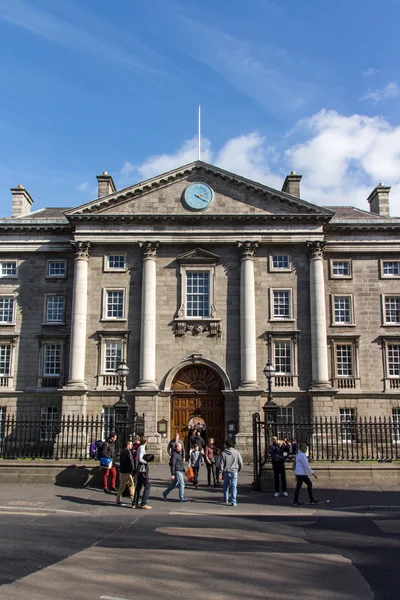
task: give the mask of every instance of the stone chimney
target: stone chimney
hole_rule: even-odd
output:
[[[98,184],[98,198],[104,197],[116,192],[116,188],[112,177],[105,170],[101,175],[97,176]]]
[[[370,195],[367,200],[370,205],[370,212],[375,213],[383,217],[390,217],[389,204],[389,193],[391,188],[386,186],[382,183],[379,183],[375,188]]]
[[[282,191],[289,194],[300,198],[300,182],[302,178],[302,175],[297,175],[295,171],[291,171],[290,175],[287,175],[283,184]]]
[[[31,209],[31,205],[33,204],[33,200],[30,195],[21,184],[18,184],[17,188],[11,188],[12,198],[12,218],[25,216],[29,214]]]

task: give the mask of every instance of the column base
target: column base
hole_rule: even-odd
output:
[[[69,380],[65,386],[62,388],[69,390],[74,389],[85,390],[89,389],[85,381],[79,380]]]
[[[261,389],[257,381],[244,380],[239,383],[238,391],[239,390],[259,390]]]
[[[137,389],[144,390],[148,390],[155,391],[159,389],[157,383],[153,380],[142,380],[136,385]]]
[[[331,385],[329,381],[312,381],[310,387],[309,392],[320,392],[326,390],[327,392],[331,392],[336,391]]]

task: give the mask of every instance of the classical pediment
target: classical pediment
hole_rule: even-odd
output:
[[[89,217],[109,219],[118,216],[126,218],[161,218],[169,216],[177,218],[192,216],[198,220],[199,216],[220,218],[225,215],[231,217],[247,216],[264,217],[269,215],[280,217],[286,216],[331,217],[334,213],[327,209],[307,202],[294,196],[247,179],[200,161],[190,164],[95,200],[65,213],[68,219]],[[188,210],[183,201],[184,191],[193,182],[206,184],[213,189],[213,201],[205,211]]]
[[[199,247],[196,248],[181,254],[175,258],[181,264],[215,264],[220,261],[218,256],[210,252]]]

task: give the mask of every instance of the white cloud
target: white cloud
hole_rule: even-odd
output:
[[[391,82],[382,88],[378,88],[374,90],[369,90],[367,94],[362,97],[361,100],[371,100],[374,105],[387,100],[392,99],[400,95],[400,88],[395,82]]]
[[[372,67],[363,72],[363,76],[368,78],[371,77],[375,76],[375,75],[379,74],[380,71]]]
[[[76,185],[76,190],[81,192],[85,192],[89,191],[90,187],[89,183],[87,182],[82,182],[82,183],[77,186]]]
[[[202,159],[222,168],[277,189],[281,189],[285,175],[293,169],[303,175],[301,196],[305,199],[320,205],[348,205],[370,210],[366,200],[373,188],[381,181],[392,186],[391,201],[391,214],[400,216],[400,127],[395,127],[383,118],[358,115],[345,116],[335,111],[322,110],[311,117],[300,121],[292,134],[303,135],[303,141],[290,145],[283,152],[277,152],[267,139],[258,132],[253,132],[230,139],[217,151],[212,151],[210,140],[203,140],[204,148]],[[138,166],[126,161],[121,171],[120,178],[124,185],[131,185],[136,182],[184,165],[197,159],[197,140],[187,140],[176,152],[150,157]]]

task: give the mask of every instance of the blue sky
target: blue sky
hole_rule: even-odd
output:
[[[322,205],[349,204],[368,209],[366,199],[373,187],[381,181],[392,186],[391,203],[392,215],[400,215],[400,66],[397,46],[400,0],[274,0],[118,0],[0,0],[0,50],[1,54],[0,137],[1,216],[9,216],[11,208],[9,188],[22,183],[34,198],[34,209],[50,206],[75,206],[94,198],[96,191],[96,175],[107,169],[120,188],[196,159],[197,104],[202,104],[203,159],[280,189],[285,175],[293,169],[302,174],[302,197]]]

